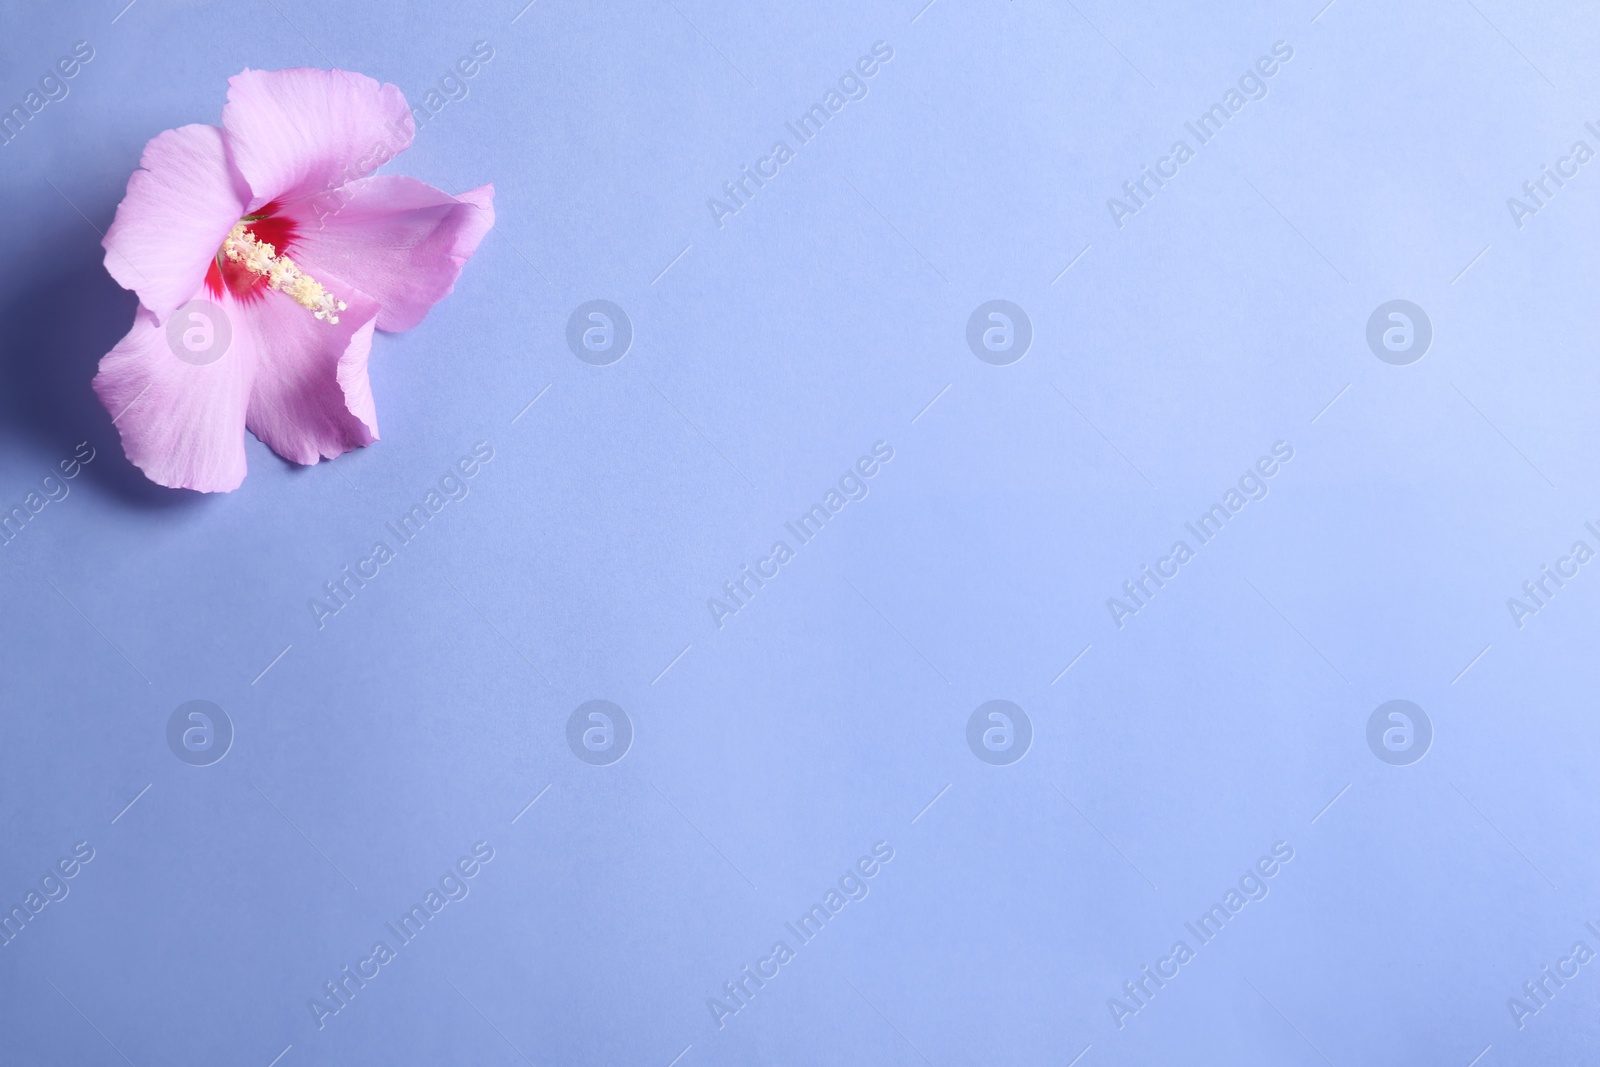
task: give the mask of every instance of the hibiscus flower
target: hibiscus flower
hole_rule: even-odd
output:
[[[220,127],[196,124],[164,132],[148,143],[104,241],[106,269],[120,285],[137,293],[140,302],[131,331],[102,359],[93,387],[117,425],[127,457],[156,483],[207,492],[237,489],[246,472],[245,428],[286,459],[308,465],[373,442],[379,434],[367,368],[374,330],[399,331],[415,326],[450,289],[494,221],[492,185],[453,196],[409,177],[368,175],[412,143],[415,122],[398,87],[339,70],[244,71],[231,79]]]

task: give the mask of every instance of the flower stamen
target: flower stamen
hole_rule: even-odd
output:
[[[228,260],[265,279],[270,288],[284,293],[301,306],[313,312],[314,318],[336,324],[340,321],[336,312],[347,311],[347,303],[337,299],[312,277],[301,270],[287,254],[279,255],[273,244],[259,240],[248,228],[246,220],[241,220],[231,230],[221,246],[221,254]]]

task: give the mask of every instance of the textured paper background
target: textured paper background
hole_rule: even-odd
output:
[[[4,738],[0,745],[0,904],[12,908],[81,840],[95,855],[0,952],[4,1059],[21,1064],[1142,1064],[1528,1065],[1583,1061],[1595,1049],[1600,964],[1574,961],[1576,942],[1600,952],[1600,876],[1594,828],[1599,562],[1561,564],[1577,540],[1597,551],[1595,279],[1600,161],[1572,162],[1574,141],[1600,152],[1597,16],[1581,5],[1449,0],[1162,4],[1055,0],[723,5],[701,0],[392,4],[111,2],[6,6],[0,19],[0,107],[11,108],[80,40],[95,57],[0,150],[0,505],[12,509],[85,440],[96,458],[0,550]],[[250,475],[235,494],[203,499],[143,483],[87,386],[97,360],[128,328],[135,302],[103,273],[99,243],[144,142],[164,128],[219,121],[227,77],[245,67],[338,66],[396,83],[417,107],[478,41],[494,55],[388,168],[457,191],[493,181],[499,222],[451,295],[413,332],[377,338],[371,367],[383,441],[330,464],[295,470],[249,438]],[[493,461],[323,627],[308,605],[481,440]],[[321,1027],[310,1002],[361,960],[477,841],[495,857]],[[568,316],[595,298],[623,308],[634,336],[622,360],[596,367],[568,350]],[[187,766],[167,743],[168,719],[191,699],[223,708],[235,735],[221,762]],[[614,701],[632,727],[625,759],[594,766],[568,744],[568,719],[588,700]],[[1368,745],[1368,718],[1394,698],[1422,708],[1433,733],[1421,761],[1394,766]],[[987,700],[1013,701],[1032,726],[1025,758],[995,766],[968,745],[968,719]],[[996,366],[968,348],[968,317],[991,299],[1019,306],[1033,333],[1022,359]],[[1393,366],[1367,345],[1368,317],[1389,300],[1413,301],[1433,329],[1421,359]],[[881,441],[894,454],[808,544],[786,530]],[[1281,441],[1294,454],[1206,545],[1186,530]],[[878,43],[893,54],[808,144],[787,129]],[[1187,930],[1280,842],[1294,854],[1208,944]],[[879,842],[894,853],[809,943],[787,930]],[[1277,45],[1293,53],[1206,145],[1186,129]],[[1107,603],[1181,539],[1195,554],[1119,628]],[[719,628],[707,603],[782,540],[795,554]],[[1108,203],[1182,138],[1195,153],[1120,226]],[[707,206],[782,139],[794,155],[732,216]],[[1521,623],[1506,603],[1546,566],[1578,570]],[[1522,219],[1506,204],[1548,167],[1577,170]],[[1159,990],[1143,975],[1183,940],[1195,954]],[[778,969],[742,1006],[724,989],[746,966]]]

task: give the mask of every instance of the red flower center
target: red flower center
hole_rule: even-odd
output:
[[[219,248],[205,276],[206,291],[214,298],[220,298],[225,289],[242,302],[261,298],[267,283],[265,276],[251,272],[243,263],[229,260]],[[273,246],[277,255],[284,255],[297,240],[297,225],[292,219],[277,215],[283,206],[275,199],[242,219],[248,231],[259,241]]]

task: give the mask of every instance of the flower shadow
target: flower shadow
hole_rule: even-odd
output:
[[[91,387],[100,359],[126,334],[133,322],[138,297],[117,285],[104,269],[100,244],[80,225],[12,259],[31,266],[22,282],[0,302],[0,420],[7,435],[18,437],[58,459],[70,458],[80,442],[87,440],[96,452],[93,462],[83,467],[79,478],[129,506],[141,508],[191,507],[203,494],[165,488],[150,481],[124,455],[118,430]]]

